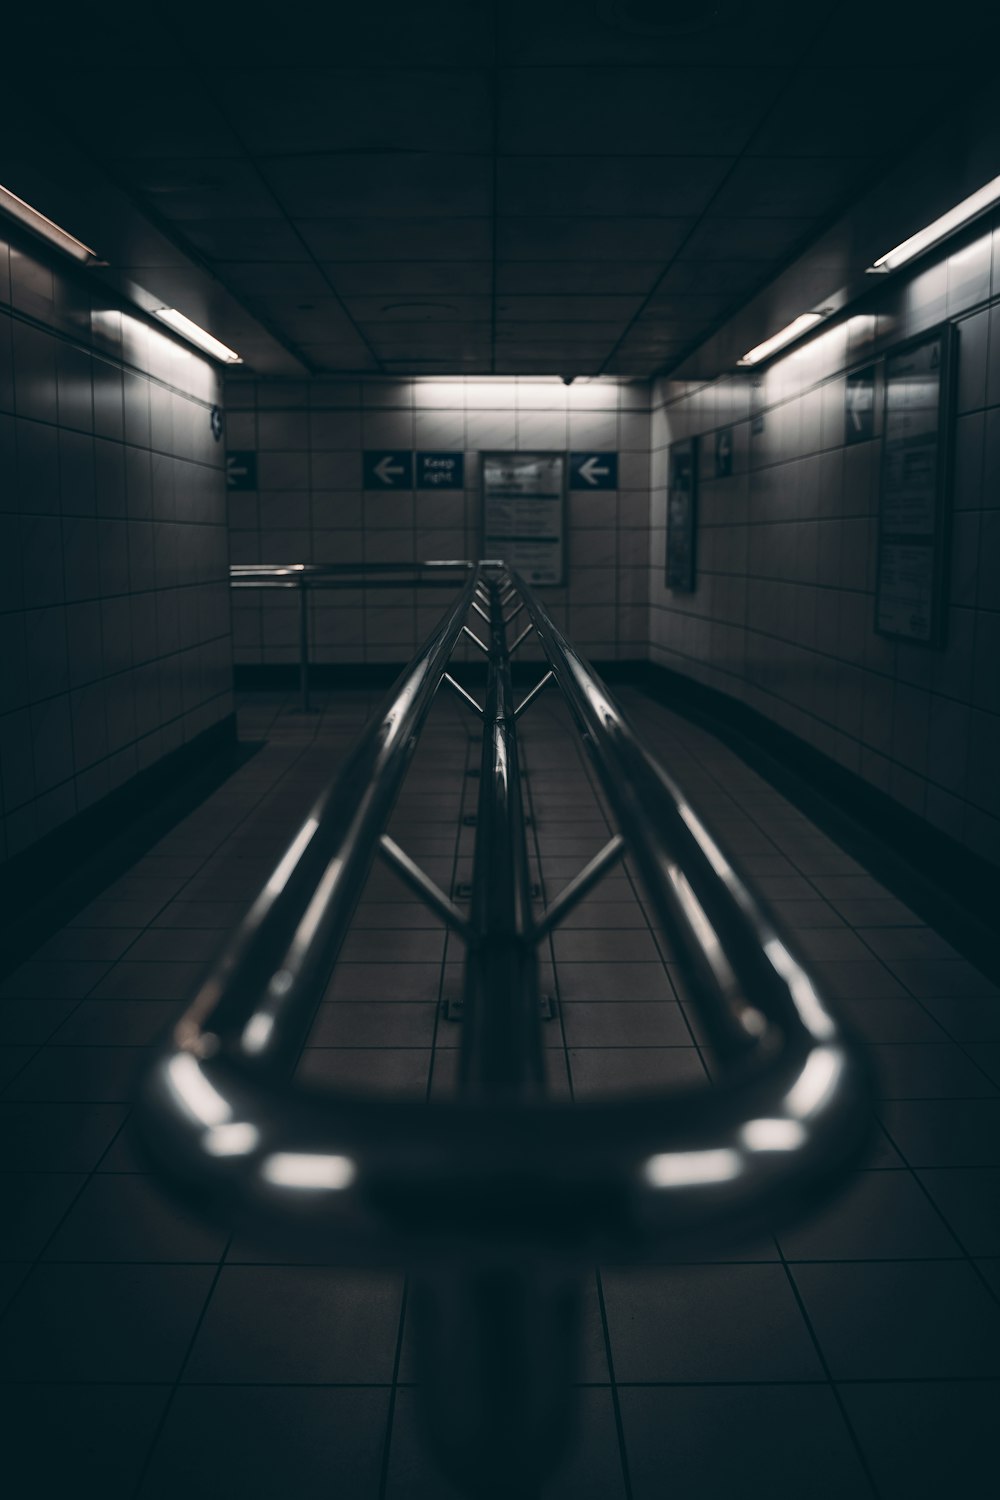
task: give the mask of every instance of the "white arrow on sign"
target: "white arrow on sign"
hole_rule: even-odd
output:
[[[387,455],[374,466],[374,471],[380,481],[388,485],[393,483],[392,477],[404,473],[404,467],[400,465],[392,465],[391,456]]]
[[[596,456],[592,456],[580,465],[579,473],[589,483],[596,486],[599,482],[600,477],[609,475],[610,471],[609,467],[600,465]]]

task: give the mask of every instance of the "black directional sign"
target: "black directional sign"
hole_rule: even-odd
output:
[[[733,435],[731,427],[719,430],[716,434],[715,445],[715,472],[717,478],[730,477],[733,471]]]
[[[390,489],[411,489],[413,485],[413,455],[408,451],[365,450],[363,466],[364,488],[369,490]]]
[[[574,490],[613,490],[617,488],[618,453],[614,452],[570,452],[569,457],[569,487]]]
[[[416,488],[421,489],[460,489],[464,487],[464,452],[419,452],[415,454],[416,464]]]
[[[257,455],[255,451],[240,451],[230,450],[226,457],[226,483],[228,491],[255,491],[257,487]]]

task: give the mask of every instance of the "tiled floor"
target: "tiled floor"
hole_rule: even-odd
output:
[[[338,694],[306,720],[281,698],[253,697],[240,710],[243,735],[267,743],[217,792],[0,987],[0,1203],[0,1425],[11,1500],[79,1496],[264,1500],[449,1500],[421,1452],[415,1427],[402,1276],[286,1263],[180,1216],[138,1168],[127,1126],[132,1079],[148,1048],[182,1007],[203,966],[242,911],[370,710],[375,695]],[[873,1048],[881,1081],[881,1132],[873,1156],[842,1199],[812,1222],[700,1263],[603,1270],[589,1281],[578,1443],[545,1500],[715,1500],[719,1497],[965,1497],[991,1492],[1000,1374],[1000,993],[713,737],[628,690],[621,693],[639,726],[790,929]],[[590,1098],[705,1078],[712,1068],[668,950],[626,868],[616,870],[555,936],[542,961],[557,1017],[544,1027],[552,1091]],[[453,1086],[458,1032],[441,1003],[459,990],[461,950],[385,869],[374,872],[301,1065],[310,1077],[397,1093],[444,1094]],[[577,744],[552,693],[521,720],[535,874],[550,897],[604,841],[609,827]],[[393,822],[396,837],[446,888],[469,878],[473,833],[461,820],[475,805],[478,750],[461,707],[447,699],[436,707]]]

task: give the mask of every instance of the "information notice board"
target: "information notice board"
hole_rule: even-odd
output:
[[[565,454],[559,453],[530,453],[511,452],[482,454],[483,556],[502,558],[528,582],[541,585],[561,585],[564,581]]]
[[[882,461],[878,521],[878,549],[874,627],[879,634],[930,645],[940,644],[943,636],[947,485],[949,472],[954,329],[944,325],[889,352],[885,360]]]
[[[698,438],[691,438],[673,444],[669,450],[668,473],[665,578],[666,586],[676,592],[694,592],[696,583],[697,474]]]

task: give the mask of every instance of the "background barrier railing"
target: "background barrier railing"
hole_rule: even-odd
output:
[[[432,559],[409,563],[350,563],[323,565],[301,564],[239,564],[230,566],[230,587],[234,590],[292,590],[298,597],[299,673],[300,700],[303,712],[308,712],[310,705],[310,642],[308,605],[309,595],[314,591],[362,588],[368,590],[393,589],[403,587],[434,588],[457,588],[473,565],[467,560]]]
[[[233,1227],[336,1261],[401,1263],[410,1269],[418,1383],[427,1427],[444,1470],[470,1495],[534,1497],[561,1449],[570,1421],[581,1268],[601,1257],[640,1258],[717,1246],[800,1214],[834,1187],[860,1155],[869,1129],[871,1090],[865,1063],[827,998],[681,791],[636,736],[607,689],[516,574],[482,563],[468,566],[457,598],[383,701],[340,773],[317,803],[142,1083],[139,1118],[146,1151],[175,1192]],[[541,1061],[537,946],[619,860],[630,858],[669,941],[718,1063],[715,1085],[609,1103],[565,1105],[545,1099]],[[459,1091],[454,1101],[384,1101],[293,1087],[289,1080],[374,859],[385,860],[464,942],[466,954]],[[550,684],[561,692],[590,756],[619,830],[544,911],[532,910],[517,747],[517,720]],[[463,911],[384,830],[433,699],[445,685],[482,723],[482,754],[471,902]],[[510,657],[532,635],[548,660],[535,687],[515,704]],[[459,641],[472,637],[485,661],[481,699],[446,670]]]

